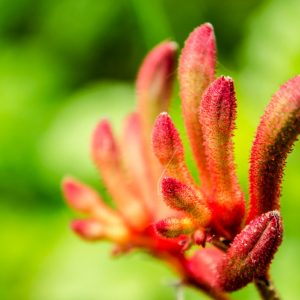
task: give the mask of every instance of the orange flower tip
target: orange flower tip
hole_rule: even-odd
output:
[[[104,232],[103,227],[99,222],[92,220],[76,220],[72,221],[71,226],[72,230],[84,239],[92,241],[99,240],[103,238],[104,236]]]
[[[101,161],[106,159],[109,157],[113,157],[115,156],[117,152],[117,148],[113,135],[112,129],[110,123],[106,120],[101,120],[95,129],[94,134],[92,140],[92,152],[93,156],[96,161]]]
[[[179,236],[183,234],[187,234],[191,233],[194,229],[194,224],[191,218],[184,217],[184,218],[169,217],[158,222],[157,222],[155,226],[157,231],[163,236],[169,238],[174,238]]]
[[[182,155],[183,149],[179,135],[168,113],[164,112],[157,117],[154,125],[152,141],[153,145],[153,149],[155,154],[161,163],[162,165],[166,165],[171,162],[175,155]]]
[[[235,237],[222,262],[219,267],[220,276],[219,277],[219,287],[226,291],[233,291],[239,289],[252,281],[253,278],[263,276],[268,270],[270,264],[278,248],[282,241],[282,233],[283,231],[281,218],[278,211],[271,211],[254,219]]]
[[[189,186],[173,178],[163,178],[162,183],[162,192],[165,202],[172,208],[184,212],[189,216],[192,217],[194,222],[199,226],[206,226],[210,223],[211,219],[211,212],[203,202],[200,192]]]

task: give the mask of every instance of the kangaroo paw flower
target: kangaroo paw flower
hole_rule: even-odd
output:
[[[218,268],[220,273],[219,275],[218,284],[224,291],[234,291],[250,283],[254,278],[265,275],[274,256],[278,248],[282,241],[282,222],[278,211],[271,211],[260,216],[253,220],[236,236]]]
[[[256,137],[251,151],[250,172],[250,204],[251,208],[248,218],[248,222],[259,215],[270,210],[279,209],[280,205],[279,201],[283,172],[287,156],[296,140],[300,130],[300,74],[283,85],[276,94],[272,97],[271,101],[267,107],[257,130]]]
[[[214,81],[207,89],[203,96],[200,106],[200,112],[199,117],[202,127],[204,144],[207,161],[207,165],[213,184],[209,202],[211,208],[219,228],[223,226],[233,234],[239,232],[245,209],[245,201],[239,185],[234,164],[233,145],[232,137],[235,126],[236,112],[236,102],[233,82],[231,78],[222,76]]]
[[[104,119],[98,124],[92,138],[91,153],[107,192],[115,205],[114,209],[108,206],[96,191],[75,179],[68,177],[63,181],[63,192],[69,206],[81,214],[85,214],[85,219],[73,221],[72,228],[80,236],[89,241],[110,240],[116,245],[114,253],[125,253],[134,249],[141,249],[166,262],[177,271],[183,282],[201,290],[214,299],[228,300],[227,292],[238,290],[254,280],[262,295],[270,292],[266,286],[268,282],[267,273],[274,255],[282,240],[282,221],[278,210],[282,177],[286,159],[300,131],[300,75],[290,80],[274,95],[261,120],[251,152],[250,173],[250,210],[245,219],[245,198],[238,181],[234,159],[233,135],[236,117],[236,98],[232,79],[224,76],[215,79],[216,57],[216,45],[213,27],[207,23],[195,28],[186,41],[179,60],[178,75],[184,122],[191,148],[200,176],[201,186],[195,183],[186,164],[183,144],[178,131],[167,113],[175,70],[176,43],[166,41],[154,48],[146,57],[138,73],[136,85],[137,109],[126,118],[120,140],[114,135],[110,123]]]

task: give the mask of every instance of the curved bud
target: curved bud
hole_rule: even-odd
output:
[[[145,208],[144,203],[133,193],[128,184],[127,178],[125,176],[121,161],[120,152],[118,148],[109,123],[104,120],[97,126],[92,139],[92,155],[97,166],[101,174],[103,180],[110,194],[117,205],[121,214],[129,225],[138,230],[142,230],[149,221],[150,217],[148,212]]]
[[[202,127],[205,151],[207,160],[207,165],[213,184],[213,196],[211,197],[210,206],[214,215],[214,219],[220,224],[219,227],[224,227],[233,234],[239,232],[245,209],[245,201],[239,185],[234,164],[233,143],[232,139],[235,126],[236,112],[236,101],[233,82],[232,78],[221,76],[213,82],[211,84],[204,93],[200,106],[200,112],[199,119]]]
[[[191,218],[187,217],[170,217],[160,221],[155,224],[156,230],[163,236],[168,238],[172,238],[177,237],[182,234],[188,234],[193,232],[195,228],[194,222],[193,222]]]
[[[257,216],[265,212],[279,208],[279,201],[283,171],[288,153],[291,152],[292,147],[300,131],[300,74],[284,84],[272,98],[264,113],[256,133],[256,137],[252,147],[250,165],[250,204],[251,208],[248,218],[248,222]]]
[[[218,280],[218,285],[226,291],[234,291],[244,286],[250,282],[256,277],[263,276],[267,272],[272,259],[282,241],[282,231],[283,231],[281,218],[278,211],[271,211],[260,216],[253,220],[236,236],[218,269],[220,273]]]
[[[205,23],[194,30],[189,36],[185,43],[179,62],[179,71],[180,93],[182,101],[182,107],[185,124],[193,152],[200,174],[202,184],[204,188],[210,186],[210,177],[207,165],[205,153],[203,146],[203,135],[202,128],[198,120],[198,108],[204,91],[210,83],[215,78],[216,51],[215,38],[213,28],[211,24]]]
[[[165,202],[172,208],[186,213],[190,217],[192,218],[195,223],[199,226],[204,227],[210,223],[211,219],[211,213],[208,207],[204,203],[201,195],[199,191],[195,189],[172,178],[164,178],[162,181],[162,192]]]
[[[136,85],[138,104],[138,112],[141,117],[142,124],[145,131],[145,135],[149,138],[153,122],[158,114],[163,111],[167,111],[169,106],[173,80],[175,72],[175,66],[177,47],[176,42],[166,41],[157,46],[147,55],[142,64],[138,73]]]
[[[172,121],[170,117],[167,113],[161,113],[156,120],[154,126],[152,135],[152,139],[153,149],[154,153],[166,171],[168,176],[180,179],[181,181],[191,183],[192,180],[186,165],[184,155],[184,150],[183,145],[178,132]]]

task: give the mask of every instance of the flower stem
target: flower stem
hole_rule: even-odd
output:
[[[255,285],[260,295],[263,300],[279,300],[281,299],[276,290],[273,283],[269,278],[269,276],[262,276],[262,277],[255,279]]]

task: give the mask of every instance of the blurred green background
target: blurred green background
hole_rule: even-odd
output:
[[[125,114],[133,109],[135,103],[133,85],[136,72],[143,57],[155,44],[167,38],[175,39],[181,47],[184,40],[193,28],[207,20],[214,24],[218,43],[218,72],[235,77],[238,94],[238,119],[235,139],[238,170],[243,187],[246,192],[249,152],[256,126],[270,97],[284,81],[300,72],[300,4],[299,0],[249,1],[185,0],[114,0],[0,0],[0,215],[0,300],[132,300],[175,299],[175,291],[170,284],[177,278],[165,266],[144,254],[136,253],[117,259],[109,258],[110,245],[105,243],[93,244],[84,243],[74,236],[67,226],[73,215],[63,202],[60,190],[60,180],[66,174],[71,174],[103,190],[89,156],[89,139],[96,122],[103,117],[110,117],[117,131]],[[300,285],[300,251],[299,214],[300,148],[297,144],[288,160],[282,194],[282,212],[285,223],[285,238],[272,267],[272,274],[283,299],[299,299]],[[250,285],[245,290],[234,294],[235,299],[253,299],[258,296]],[[172,113],[182,130],[178,97],[175,92]],[[208,299],[196,291],[185,289],[185,299]]]

